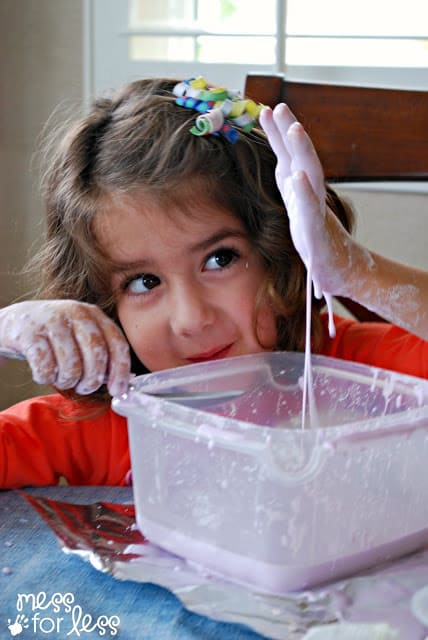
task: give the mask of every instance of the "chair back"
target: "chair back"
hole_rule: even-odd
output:
[[[249,74],[246,79],[245,95],[272,108],[280,102],[286,102],[308,131],[322,163],[326,177],[330,182],[357,181],[428,180],[428,91],[365,87],[290,81],[283,75],[263,75]]]

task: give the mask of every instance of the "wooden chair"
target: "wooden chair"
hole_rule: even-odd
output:
[[[262,103],[272,107],[281,102],[286,102],[305,127],[314,143],[324,168],[326,178],[330,181],[353,181],[428,180],[428,91],[389,89],[289,81],[283,75],[250,75],[246,77],[245,94]]]
[[[331,183],[358,181],[405,181],[428,180],[428,91],[365,87],[290,81],[283,75],[263,75],[249,74],[246,79],[245,95],[270,107],[284,101],[306,128],[318,152],[327,180]],[[339,299],[357,319],[365,321],[381,320],[378,316],[351,301]]]

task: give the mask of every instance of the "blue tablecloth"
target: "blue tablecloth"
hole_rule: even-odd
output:
[[[119,640],[255,640],[263,637],[241,625],[217,622],[187,611],[173,594],[158,586],[127,581],[119,581],[97,570],[74,555],[66,555],[60,548],[52,531],[31,506],[16,491],[0,491],[0,639],[16,636],[20,640],[34,639],[99,638],[115,637]],[[132,489],[101,487],[53,487],[28,490],[33,494],[76,503],[91,503],[96,501],[125,502],[132,500]]]

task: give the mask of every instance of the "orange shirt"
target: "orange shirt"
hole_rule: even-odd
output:
[[[108,406],[95,409],[65,398],[58,393],[29,399],[19,403],[0,413],[0,488],[14,488],[33,485],[57,485],[61,477],[65,478],[70,485],[125,485],[130,465],[126,420],[112,411]]]
[[[379,322],[373,322],[365,323],[346,318],[335,316],[336,335],[334,339],[329,338],[327,316],[323,315],[325,337],[320,352],[324,355],[365,364],[423,378],[428,378],[428,342],[421,339],[391,324]]]
[[[130,464],[126,420],[108,408],[94,409],[55,394],[26,400],[0,413],[0,488],[13,488],[34,485],[56,485],[63,476],[70,485],[126,485]],[[392,325],[380,323],[360,323],[352,320],[336,317],[336,338],[330,339],[327,332],[327,321],[325,317],[325,338],[320,352],[325,355],[355,361],[412,375],[428,378],[428,343]]]

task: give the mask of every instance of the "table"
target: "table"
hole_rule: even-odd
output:
[[[362,623],[387,622],[400,631],[400,640],[427,640],[428,625],[417,619],[410,605],[412,595],[423,594],[422,608],[424,621],[428,611],[428,548],[389,563],[307,592],[284,595],[280,597],[262,595],[232,584],[200,577],[200,585],[194,589],[196,572],[182,560],[184,573],[172,574],[177,567],[177,558],[148,543],[143,564],[146,570],[141,573],[141,566],[128,561],[123,574],[123,555],[117,556],[112,536],[122,540],[115,509],[106,505],[82,511],[91,518],[91,526],[79,517],[80,509],[61,507],[67,533],[65,539],[73,546],[77,533],[84,533],[90,549],[98,548],[95,557],[97,569],[74,553],[69,555],[62,551],[52,530],[28,501],[15,491],[0,491],[0,640],[16,636],[20,639],[117,638],[121,640],[259,640],[266,636],[280,640],[302,640],[305,630],[315,625],[328,626],[338,620]],[[44,516],[50,518],[55,514],[59,502],[89,505],[101,502],[122,504],[121,513],[125,513],[133,497],[131,488],[94,487],[52,487],[26,490],[36,500],[38,510],[42,502]],[[100,570],[100,541],[108,546],[108,556],[125,580],[116,579]],[[156,584],[132,581],[136,578],[174,585],[173,590],[195,613],[188,610],[174,594]],[[198,614],[216,615],[221,620],[239,621],[243,624],[216,621]],[[163,574],[147,572],[147,561],[152,562]],[[366,640],[373,632],[372,628],[359,636]],[[126,516],[121,526],[125,526],[126,538],[129,525]],[[177,591],[177,578],[181,586]]]
[[[219,622],[187,611],[175,596],[157,585],[115,580],[109,575],[101,573],[75,555],[67,555],[60,548],[52,531],[31,506],[16,491],[0,491],[0,639],[16,636],[20,640],[47,638],[48,640],[70,638],[107,638],[116,637],[120,640],[258,640],[263,637],[242,625]],[[28,493],[63,501],[86,504],[101,501],[126,503],[132,500],[132,489],[113,487],[63,487],[29,489]],[[38,597],[36,611],[29,605],[35,602]]]

